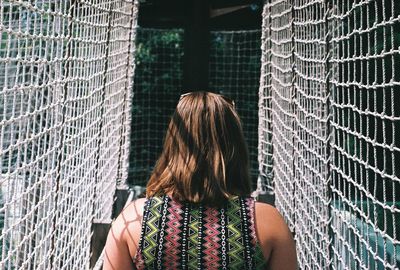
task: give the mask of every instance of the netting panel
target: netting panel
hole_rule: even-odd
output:
[[[131,106],[130,102],[132,94],[132,81],[130,77],[133,71],[133,61],[135,45],[132,27],[136,27],[137,17],[138,12],[136,7],[132,8],[130,3],[125,3],[121,1],[114,4],[112,8],[110,24],[109,40],[107,43],[108,48],[107,69],[104,85],[104,91],[102,111],[102,127],[100,136],[99,153],[99,160],[97,178],[97,204],[95,208],[95,215],[96,219],[103,221],[111,217],[113,201],[113,193],[109,190],[115,190],[116,185],[122,186],[126,184],[128,165],[129,134],[131,116]]]
[[[129,156],[131,141],[130,134],[131,136],[131,130],[133,107],[132,101],[134,93],[133,89],[134,81],[131,77],[135,72],[136,66],[135,62],[135,58],[137,54],[136,49],[137,31],[138,27],[137,23],[138,19],[138,10],[139,6],[136,2],[132,10],[131,20],[132,22],[132,27],[136,31],[130,31],[130,51],[129,56],[133,58],[128,59],[126,70],[126,75],[127,77],[125,89],[126,89],[124,98],[125,100],[123,109],[124,109],[122,128],[122,137],[120,158],[121,162],[119,164],[120,167],[118,171],[118,185],[127,185],[126,180],[128,179],[129,169]]]
[[[294,141],[293,126],[294,122],[293,97],[293,90],[292,71],[293,65],[292,61],[293,57],[292,50],[292,36],[293,32],[291,28],[292,12],[291,5],[285,1],[271,1],[264,6],[264,16],[263,31],[267,32],[263,45],[264,55],[268,49],[268,55],[265,56],[266,63],[263,63],[265,70],[267,79],[265,83],[261,83],[260,88],[260,99],[268,105],[271,109],[271,113],[266,112],[267,119],[263,120],[262,115],[259,121],[271,121],[266,127],[272,127],[273,134],[271,142],[267,130],[261,130],[261,135],[267,137],[262,137],[260,141],[264,141],[268,145],[269,141],[273,147],[273,176],[276,200],[276,205],[287,219],[290,228],[294,229],[294,222],[293,218],[294,212],[294,180],[293,176],[294,172],[293,161],[287,157],[293,157],[294,151]],[[261,159],[264,157],[264,152],[260,152]],[[269,146],[267,150],[272,150]],[[265,166],[270,166],[270,164],[265,164]]]
[[[276,204],[295,233],[300,267],[305,268],[362,269],[397,269],[400,265],[399,219],[400,157],[399,147],[400,109],[396,104],[400,101],[399,62],[400,2],[387,0],[363,1],[338,0],[316,1],[271,1],[264,5],[262,71],[260,85],[259,155],[261,175],[273,175],[263,186],[275,189]]]
[[[59,175],[56,180],[56,212],[54,230],[55,235],[52,240],[55,248],[53,263],[52,267],[59,268],[69,268],[73,265],[84,267],[87,263],[89,249],[91,220],[86,217],[92,216],[96,184],[96,167],[102,120],[102,107],[104,99],[103,85],[107,60],[102,56],[107,56],[107,46],[110,3],[103,3],[93,2],[94,7],[79,3],[75,3],[70,7],[71,17],[68,27],[70,37],[67,46],[64,76],[69,79],[65,84],[62,94],[63,103],[62,134],[62,144],[59,150],[66,153],[60,157],[60,163]],[[84,225],[77,227],[75,222]]]
[[[126,93],[132,73],[133,46],[131,46],[136,15],[135,4],[129,1],[38,1],[29,2],[15,1],[1,1],[0,6],[0,87],[0,125],[1,209],[0,240],[2,244],[0,265],[1,269],[67,269],[88,268],[90,255],[91,224],[94,218],[109,219],[111,214],[112,198],[117,180],[126,164],[120,164],[126,149],[126,119],[124,115],[129,109],[130,94]]]
[[[257,191],[263,194],[267,193],[273,193],[273,186],[272,179],[273,181],[272,136],[272,94],[271,79],[272,81],[271,64],[271,18],[269,5],[263,5],[262,20],[261,47],[262,52],[261,57],[260,80],[258,98],[258,164],[259,168],[257,186]]]
[[[350,268],[357,269],[398,269],[400,265],[400,143],[399,135],[400,129],[400,87],[399,66],[400,54],[399,48],[400,12],[400,2],[393,0],[357,1],[342,1],[334,0],[332,12],[332,99],[332,126],[333,130],[332,151],[332,179],[333,219],[332,228],[334,233],[333,254],[333,264],[336,269]]]
[[[45,268],[49,266],[48,261],[52,250],[49,243],[53,226],[55,198],[53,181],[57,173],[57,153],[60,143],[60,110],[62,102],[60,97],[63,87],[63,57],[68,34],[67,30],[68,20],[65,11],[67,1],[59,2],[52,7],[53,13],[49,13],[45,2],[21,3],[2,1],[0,6],[1,44],[0,100],[1,112],[0,154],[2,201],[1,210],[3,224],[0,239],[2,243],[0,268],[4,269],[25,268],[29,265]],[[47,47],[52,50],[43,50]]]
[[[326,40],[327,31],[325,23],[326,8],[323,1],[305,0],[293,1],[293,28],[294,45],[293,50],[294,60],[293,78],[294,82],[293,105],[295,117],[293,126],[294,136],[294,176],[295,230],[299,264],[323,269],[327,269],[329,258],[329,240],[328,236],[329,214],[328,205],[329,201],[327,179],[328,168],[326,164],[329,157],[327,153],[327,123],[328,117],[326,105],[327,92],[326,77]]]

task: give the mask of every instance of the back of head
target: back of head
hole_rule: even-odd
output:
[[[182,96],[172,117],[165,137],[163,150],[147,185],[147,197],[162,194],[168,194],[178,200],[196,203],[200,202],[211,205],[220,205],[230,197],[237,195],[242,196],[249,196],[251,189],[248,163],[248,153],[239,117],[232,102],[220,95],[208,92],[193,92]]]

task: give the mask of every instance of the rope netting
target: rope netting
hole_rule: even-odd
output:
[[[145,186],[155,162],[162,150],[162,142],[169,119],[173,112],[182,92],[187,90],[182,88],[183,79],[184,31],[180,29],[164,29],[138,28],[136,43],[136,68],[134,84],[134,92],[132,120],[131,146],[130,161],[130,179],[132,184]],[[224,94],[234,99],[238,111],[243,121],[244,131],[251,158],[252,175],[255,180],[258,174],[257,155],[257,125],[258,121],[257,106],[260,69],[260,42],[261,30],[251,31],[211,31],[210,36],[210,50],[209,83],[211,91]]]
[[[393,0],[358,1],[342,0],[270,0],[265,3],[263,14],[262,63],[259,98],[259,152],[261,188],[274,190],[277,206],[288,222],[295,235],[300,267],[306,269],[310,268],[355,269],[398,269],[400,265],[400,140],[399,136],[400,122],[400,83],[399,71],[400,67],[400,2]]]
[[[111,218],[114,192],[117,184],[123,184],[127,177],[127,169],[130,125],[131,93],[133,68],[135,28],[137,15],[137,4],[130,1],[0,1],[0,8],[0,167],[1,171],[0,234],[1,248],[0,269],[88,269],[90,258],[91,226],[94,221],[105,221]]]
[[[393,0],[268,0],[264,6],[262,31],[219,31],[211,33],[210,64],[210,88],[233,98],[241,115],[250,152],[252,175],[259,178],[259,190],[274,192],[277,206],[295,233],[300,268],[365,269],[396,269],[400,267],[400,138],[400,88],[400,2]],[[0,186],[1,269],[67,269],[88,268],[90,257],[91,225],[93,221],[107,221],[111,218],[114,190],[128,179],[128,141],[132,140],[130,172],[133,184],[144,185],[160,151],[166,126],[182,90],[183,30],[139,29],[135,48],[137,4],[130,1],[37,1],[0,1]],[[133,87],[134,55],[138,67]],[[256,161],[257,128],[258,116],[258,165]],[[132,86],[135,94],[132,106]],[[260,85],[257,98],[258,78]]]

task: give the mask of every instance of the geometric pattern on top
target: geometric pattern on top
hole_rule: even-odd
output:
[[[151,197],[146,201],[138,250],[134,262],[137,269],[265,269],[266,263],[256,236],[254,220],[254,199],[250,197],[232,197],[223,207],[212,207],[199,204],[177,202],[168,195]]]

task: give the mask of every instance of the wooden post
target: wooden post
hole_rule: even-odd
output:
[[[210,37],[209,27],[210,9],[209,0],[185,0],[184,4],[185,6],[185,16],[184,51],[183,76],[183,92],[187,92],[201,90],[208,90],[209,55]]]
[[[92,231],[91,244],[90,265],[90,269],[94,269],[93,268],[99,259],[102,252],[104,248],[106,242],[107,236],[111,226],[111,222],[107,222],[103,223],[99,222],[97,223],[92,223]]]
[[[106,242],[107,236],[111,226],[111,218],[110,220],[98,221],[94,221],[92,224],[92,229],[91,246],[90,269],[91,269],[95,266],[104,248]],[[128,188],[118,189],[115,192],[115,199],[114,203],[113,208],[112,218],[116,218],[127,204],[132,200],[133,196],[133,192],[127,189]]]

